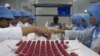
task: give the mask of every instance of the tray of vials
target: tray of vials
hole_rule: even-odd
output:
[[[15,52],[16,56],[77,56],[79,55],[74,52],[70,52],[70,53],[66,50],[70,47],[68,45],[69,43],[70,42],[63,40],[44,40],[46,41],[40,40],[32,40],[24,41],[26,40],[22,40],[20,41],[16,44],[17,48]]]

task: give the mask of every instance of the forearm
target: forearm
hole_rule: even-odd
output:
[[[32,27],[22,27],[22,32],[24,36],[25,34],[25,37],[28,33],[32,33],[32,32],[36,33],[36,28],[38,27],[34,26],[30,26]]]
[[[64,34],[64,30],[59,30],[57,31]]]
[[[72,30],[71,27],[66,26],[61,30]]]
[[[50,29],[51,33],[55,33],[56,34],[60,33],[64,33],[64,30],[58,29]]]
[[[32,33],[33,32],[39,35],[46,37],[50,37],[51,35],[50,30],[49,32],[48,28],[40,26],[32,26],[28,27],[22,27],[22,31],[23,35],[27,35],[28,33]]]

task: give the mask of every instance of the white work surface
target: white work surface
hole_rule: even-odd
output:
[[[76,40],[68,40],[69,42],[69,46],[70,48],[66,51],[70,52],[74,52],[73,51],[77,53],[78,55],[79,56],[100,56],[100,55],[96,54],[95,52],[90,49],[86,47],[82,44]],[[16,47],[17,49],[16,44],[18,41],[19,40],[7,40],[5,41],[0,43],[0,56],[17,56],[14,54]]]

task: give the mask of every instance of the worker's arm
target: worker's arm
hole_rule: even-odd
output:
[[[60,29],[50,29],[51,33],[55,33],[56,34],[60,33],[64,33],[64,30]]]
[[[46,37],[48,39],[50,39],[51,34],[49,30],[45,27],[32,26],[30,27],[21,27],[23,28],[19,27],[14,27],[4,28],[0,28],[0,41],[3,41],[8,39],[12,39],[17,40],[18,39],[22,39],[23,35],[27,35],[28,33],[32,33],[33,32]]]
[[[50,31],[45,27],[35,26],[31,26],[29,27],[22,27],[22,31],[23,35],[27,35],[28,33],[32,33],[33,32],[40,35],[44,36],[49,39],[51,35]]]
[[[65,27],[61,29],[63,30],[72,30],[72,28],[67,26],[63,26]]]

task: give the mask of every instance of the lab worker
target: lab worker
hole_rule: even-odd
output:
[[[26,35],[33,32],[38,34],[41,35],[42,35],[48,38],[48,40],[51,34],[47,28],[45,27],[34,26],[28,27],[14,27],[10,28],[9,26],[10,24],[10,20],[12,20],[14,18],[10,10],[5,7],[1,6],[0,7],[0,42],[1,42],[8,39],[16,39],[14,40],[20,39],[18,40],[22,39],[22,36],[25,35]],[[41,31],[41,29],[42,29],[42,30]]]
[[[73,30],[74,31],[74,30],[84,30],[87,27],[87,23],[86,23],[87,21],[84,19],[84,16],[83,16],[84,14],[81,13],[75,14],[73,16],[71,16],[72,24],[71,26],[66,26],[62,30]],[[75,40],[75,36],[72,36],[69,38],[70,40]],[[81,38],[78,39],[82,42],[84,41],[81,41]],[[67,35],[66,33],[65,35]],[[74,34],[73,34],[74,35]],[[66,37],[66,36],[65,37]],[[68,38],[67,38],[68,39]]]
[[[20,22],[19,24],[21,16],[19,12],[18,12],[14,9],[11,8],[10,10],[12,14],[14,17],[14,19],[9,22],[11,22],[10,27],[21,27]]]
[[[76,15],[79,16],[80,18],[78,18],[76,17],[77,20],[75,20],[75,17],[74,18],[72,18],[72,21],[76,21],[72,23],[75,25],[73,27],[74,27],[74,29],[72,29],[74,31],[74,30],[81,30],[82,31],[86,30],[86,29],[89,29],[93,27],[90,22],[90,17],[88,13],[79,13],[79,14],[73,15],[76,16]],[[74,34],[69,38],[70,40],[75,40],[76,39],[76,36],[74,36]],[[84,44],[85,44],[85,41],[83,41],[83,39],[81,38],[81,35],[80,38],[77,39]],[[75,24],[79,24],[75,22],[80,21],[80,24],[76,26]],[[70,30],[67,27],[66,30]],[[66,36],[65,37],[67,36],[67,34],[65,34]],[[73,16],[72,16],[73,17]],[[80,20],[79,19],[80,19]],[[81,27],[80,27],[81,26]],[[79,27],[79,28],[78,27]],[[76,28],[76,29],[75,29]],[[83,28],[84,28],[84,29]],[[65,29],[64,29],[65,30]]]
[[[84,18],[83,20],[82,13],[77,13],[79,14],[75,14],[70,17],[72,22],[72,25],[68,26],[67,24],[63,29],[64,30],[84,30],[86,28],[84,27],[86,24],[84,26],[83,22],[84,24],[85,20]]]
[[[94,5],[87,9],[89,14],[91,18],[91,22],[93,26],[95,26],[94,30],[92,34],[92,39],[91,48],[96,51],[96,52],[100,54],[100,42],[99,44],[100,40],[100,2],[95,4]]]
[[[72,25],[73,24],[71,28],[73,30],[83,30],[84,29],[83,25],[82,21],[83,22],[82,20],[84,19],[82,18],[81,14],[75,14],[71,17],[72,21]]]
[[[31,13],[29,15],[29,19],[28,23],[31,25],[34,25],[35,23],[34,24],[35,20],[35,16]]]
[[[82,21],[82,25],[84,28],[84,30],[93,28],[93,27],[90,21],[90,15],[87,13],[83,13],[79,14],[81,15],[83,20]],[[87,46],[87,43],[85,42],[86,40],[83,41],[83,38],[82,39],[81,37],[77,39],[82,43]],[[87,39],[87,41],[88,41],[88,40]]]
[[[28,22],[29,20],[28,15],[29,17],[29,13],[27,11],[23,10],[21,12],[20,10],[21,18],[21,22],[20,22],[23,28],[25,26],[30,26]]]
[[[59,20],[58,16],[54,16],[53,18],[53,22],[49,24],[49,28],[50,27],[57,29],[61,29],[62,27],[62,25],[59,21]]]
[[[27,23],[24,24],[24,26],[32,26],[34,22],[35,18],[35,16],[31,13],[27,11],[27,14],[29,14]]]

